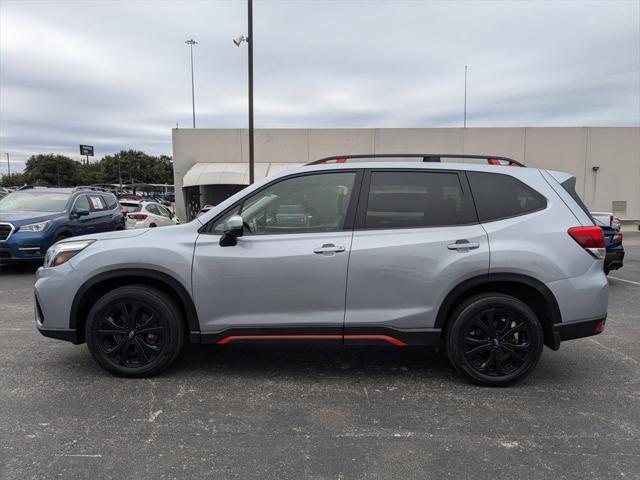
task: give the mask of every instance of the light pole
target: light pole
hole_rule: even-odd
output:
[[[7,162],[8,174],[9,178],[11,176],[10,165],[10,158],[9,153],[5,152],[6,158],[7,156]]]
[[[469,66],[465,65],[465,72],[464,93],[464,117],[463,124],[464,128],[466,128],[467,118],[467,73],[468,67]]]
[[[247,0],[248,16],[248,25],[247,36],[241,36],[233,39],[234,44],[239,47],[244,40],[248,45],[248,96],[249,118],[249,182],[250,184],[254,183],[254,130],[253,97],[253,47],[254,43],[252,23],[253,25],[252,0]]]
[[[194,85],[194,79],[193,56],[193,46],[198,43],[194,39],[190,39],[184,42],[190,46],[191,69],[192,99],[192,108],[193,126],[194,129],[196,125],[195,122],[195,108]]]

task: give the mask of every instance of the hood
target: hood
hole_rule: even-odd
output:
[[[0,212],[0,222],[9,222],[17,226],[25,224],[34,223],[55,218],[60,215],[60,212],[54,212],[20,211],[13,212]]]
[[[114,231],[102,233],[92,234],[70,237],[67,239],[61,241],[63,242],[70,242],[80,240],[114,240],[131,238],[140,236],[149,232],[149,231],[154,229],[133,229],[131,230],[126,230]]]

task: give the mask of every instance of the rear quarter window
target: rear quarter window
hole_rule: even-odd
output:
[[[528,214],[546,208],[547,203],[545,197],[524,183],[514,177],[505,174],[481,172],[467,172],[480,222],[486,222]]]
[[[103,198],[106,205],[107,209],[111,210],[117,208],[118,204],[116,197],[112,195],[103,195]]]

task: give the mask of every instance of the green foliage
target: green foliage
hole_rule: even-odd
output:
[[[173,183],[173,169],[171,157],[163,155],[159,157],[149,155],[141,151],[131,150],[127,150],[111,155],[105,156],[101,161],[102,172],[106,180],[112,183],[116,183],[121,173],[124,182],[147,183]]]
[[[10,177],[5,175],[2,179],[2,186],[15,186],[24,184],[67,187],[81,185],[108,184],[118,184],[121,172],[123,183],[150,183],[173,184],[173,166],[171,157],[163,155],[159,156],[149,155],[141,151],[131,150],[124,150],[113,155],[107,155],[99,161],[87,164],[81,163],[63,155],[49,154],[40,154],[30,157],[22,174],[14,174]]]
[[[79,162],[75,161],[68,157],[62,155],[48,154],[38,154],[30,157],[26,164],[24,174],[29,184],[35,185],[67,187],[77,185],[80,180]]]
[[[0,186],[5,187],[10,187],[21,186],[28,182],[27,181],[26,176],[22,173],[13,173],[10,175],[4,175],[0,180]]]

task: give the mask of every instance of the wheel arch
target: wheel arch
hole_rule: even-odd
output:
[[[172,297],[182,310],[187,323],[188,332],[199,332],[200,328],[196,309],[192,297],[180,281],[168,274],[157,270],[142,268],[126,268],[101,273],[89,279],[79,288],[74,297],[70,313],[70,328],[77,330],[80,342],[84,341],[84,330],[87,317],[91,308],[99,298],[107,292],[124,285],[142,284],[155,287]]]
[[[445,330],[450,316],[456,305],[465,299],[478,294],[492,292],[503,293],[514,297],[522,301],[530,307],[540,320],[544,334],[544,344],[556,351],[559,346],[559,340],[555,335],[553,325],[562,321],[560,310],[556,298],[548,287],[538,280],[527,275],[510,273],[492,273],[471,278],[462,282],[450,290],[439,308],[434,327]]]

